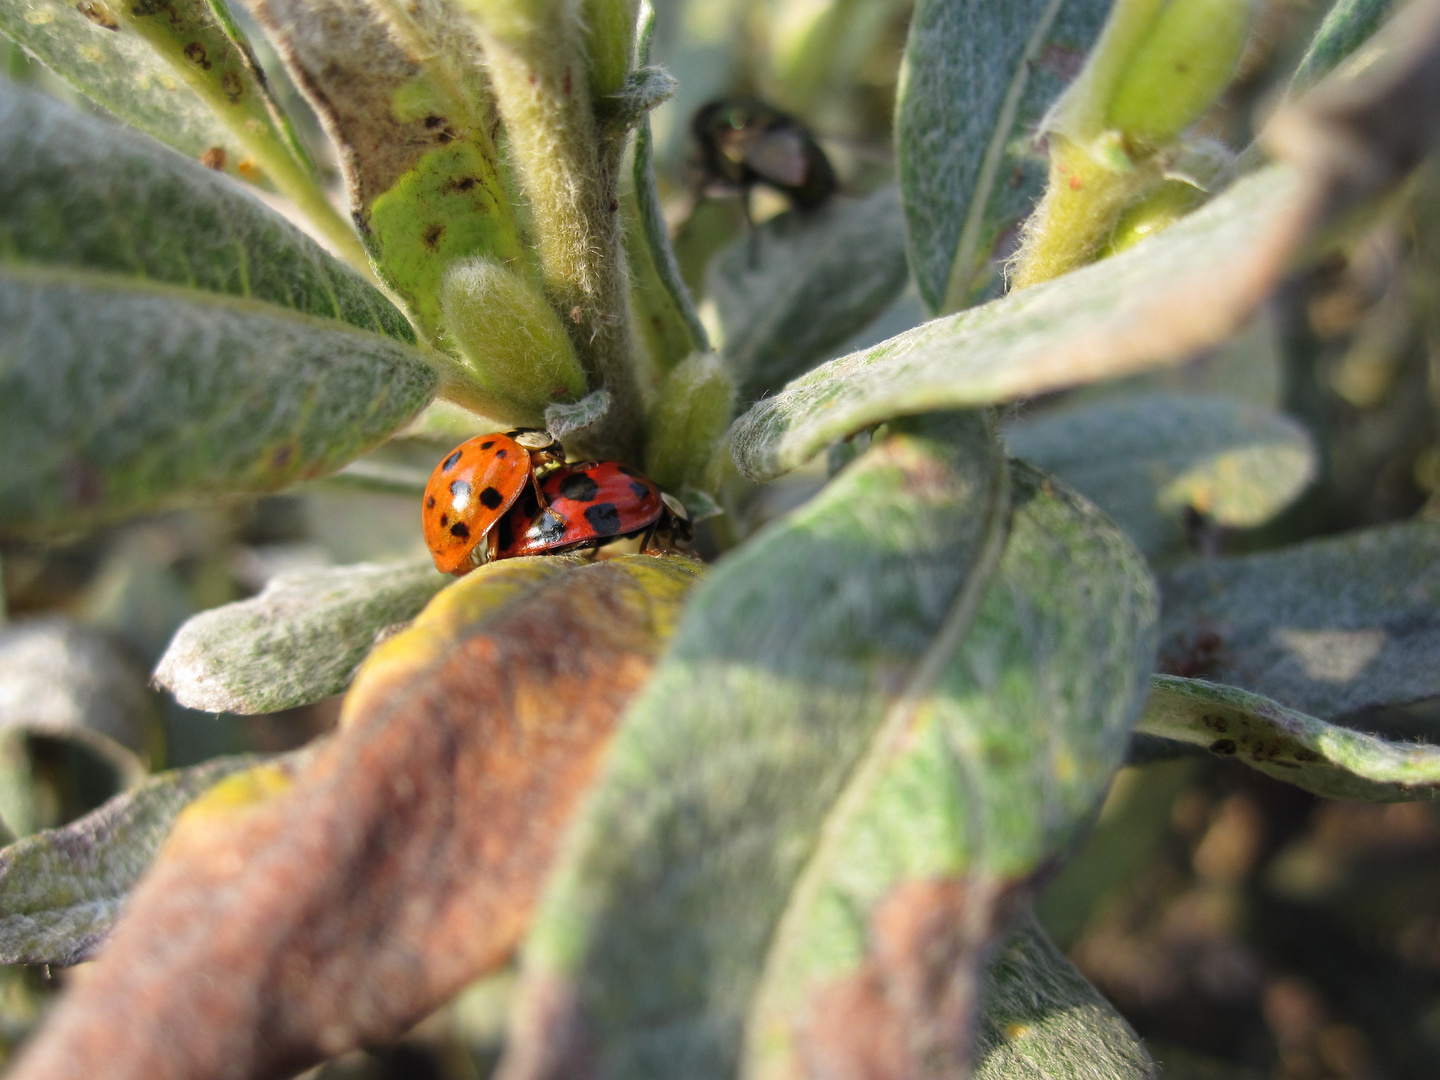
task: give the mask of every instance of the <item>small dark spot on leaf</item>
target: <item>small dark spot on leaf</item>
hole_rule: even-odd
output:
[[[278,470],[283,469],[289,465],[294,454],[294,446],[291,444],[286,444],[276,448],[271,455],[271,464],[274,469]]]
[[[443,235],[446,229],[445,223],[434,223],[427,227],[422,236],[422,241],[427,247],[436,248],[440,239]]]
[[[495,510],[503,503],[503,498],[500,492],[494,487],[487,487],[480,492],[479,501],[488,509]]]
[[[620,205],[618,199],[611,199],[609,206],[609,212],[613,213],[618,211]]]
[[[1275,759],[1267,763],[1273,766],[1290,769],[1299,769],[1301,766],[1297,763]]]
[[[82,15],[97,25],[107,30],[118,31],[119,25],[110,14],[102,7],[93,3],[81,3],[76,7]]]
[[[1307,763],[1321,761],[1321,755],[1313,751],[1303,748],[1297,748],[1293,753],[1293,755],[1298,761]]]
[[[450,456],[446,458],[441,467],[443,471],[448,471],[454,467],[462,455],[461,450],[456,450]]]
[[[1217,754],[1226,756],[1235,754],[1236,750],[1236,745],[1234,741],[1229,739],[1218,739],[1209,746],[1210,751]]]
[[[560,485],[560,492],[563,497],[570,500],[580,502],[589,502],[595,498],[599,490],[596,482],[590,477],[582,473],[572,473],[564,478]]]
[[[618,509],[613,503],[600,503],[586,508],[583,515],[597,534],[604,536],[614,535],[620,529],[620,517]]]
[[[224,148],[219,146],[212,146],[201,155],[200,162],[203,166],[214,171],[224,172],[227,162],[227,154]]]
[[[1228,731],[1228,721],[1225,717],[1216,715],[1206,715],[1202,717],[1202,723],[1213,730],[1220,733],[1224,733]]]
[[[449,180],[443,185],[443,190],[447,192],[467,192],[473,189],[481,183],[476,177],[467,176]]]
[[[463,522],[456,521],[449,529],[452,536],[462,540],[468,539],[470,535],[470,531],[467,525]]]
[[[446,122],[443,116],[432,114],[425,117],[423,121],[424,126],[428,129],[433,130],[444,126]]]
[[[436,134],[436,141],[443,145],[453,141],[457,138],[456,133],[448,127],[440,130]]]
[[[183,51],[184,56],[188,61],[205,70],[209,70],[211,66],[206,49],[200,42],[191,42],[186,45]]]
[[[238,72],[232,71],[225,72],[220,81],[221,88],[228,101],[232,104],[238,103],[243,95],[244,89],[243,82]]]

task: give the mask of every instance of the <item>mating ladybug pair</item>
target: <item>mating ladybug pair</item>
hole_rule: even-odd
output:
[[[640,551],[656,546],[662,549],[690,537],[690,525],[684,507],[636,470],[616,462],[565,463],[562,445],[546,432],[524,429],[478,436],[459,445],[437,465],[425,488],[422,518],[426,543],[439,570],[459,576],[490,560],[591,549],[621,538],[641,536]]]

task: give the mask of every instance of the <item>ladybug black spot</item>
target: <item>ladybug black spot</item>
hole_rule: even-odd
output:
[[[435,498],[432,494],[426,497],[426,502],[425,504],[427,508],[433,508],[435,505]]]
[[[503,458],[507,456],[507,452],[504,448],[499,450],[495,451],[495,456],[498,460],[498,458]]]
[[[566,523],[557,513],[548,512],[540,516],[536,528],[541,540],[546,543],[554,543],[562,537],[565,531]]]
[[[471,486],[466,480],[455,480],[450,483],[449,490],[456,503],[464,503],[469,497],[471,493]]]
[[[456,522],[449,530],[452,536],[462,540],[468,539],[470,535],[470,529],[462,522]]]
[[[503,551],[508,549],[513,543],[514,537],[509,515],[500,521],[495,530],[495,546],[497,550]]]
[[[481,450],[487,450],[491,449],[494,445],[494,441],[493,440],[489,441],[481,443]]]
[[[479,500],[487,509],[494,510],[498,508],[503,503],[503,498],[500,492],[494,487],[487,487],[480,492]]]
[[[620,464],[616,466],[617,470],[627,476],[634,478],[638,478],[644,475],[637,470],[624,464]]]
[[[577,472],[566,476],[561,482],[559,487],[560,493],[564,498],[579,502],[589,502],[595,498],[599,490],[598,485],[590,476]]]
[[[618,509],[614,503],[601,503],[586,508],[583,515],[597,534],[604,536],[610,536],[616,534],[620,527],[620,517]]]
[[[441,467],[442,471],[450,471],[462,456],[462,451],[456,450],[448,457],[442,463]]]
[[[630,487],[632,493],[636,498],[641,499],[647,498],[650,494],[649,488],[635,480],[631,480]]]
[[[440,526],[444,528],[449,525],[449,520],[448,515],[442,513],[440,520]]]

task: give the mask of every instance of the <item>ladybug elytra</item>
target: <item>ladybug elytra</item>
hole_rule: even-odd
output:
[[[485,560],[485,537],[529,486],[538,494],[541,488],[536,470],[564,461],[562,447],[546,432],[521,429],[473,437],[455,448],[434,468],[423,495],[422,523],[425,541],[439,571],[461,576]]]
[[[689,539],[689,521],[684,509],[639,471],[617,462],[590,462],[554,469],[539,486],[547,505],[543,509],[533,493],[525,492],[501,521],[493,534],[492,560],[592,548],[625,537],[642,536],[641,551],[645,550],[658,533],[682,540]]]

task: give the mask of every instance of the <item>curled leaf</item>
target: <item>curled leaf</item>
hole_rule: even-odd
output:
[[[22,1078],[224,1076],[237,1080],[285,1075],[352,1047],[395,1037],[471,980],[502,963],[516,944],[559,840],[629,697],[645,680],[699,567],[679,557],[629,556],[587,566],[565,557],[514,560],[483,567],[440,594],[412,625],[373,653],[348,696],[340,727],[294,776],[264,773],[216,790],[189,809],[140,887],[90,977],[61,1002],[10,1075]]]
[[[923,653],[951,620],[963,628],[972,609],[970,575],[987,576],[981,550],[995,547],[1006,509],[999,454],[983,416],[936,417],[868,452],[811,501],[726,557],[692,599],[665,662],[634,706],[555,875],[527,947],[523,988],[505,1066],[508,1080],[532,1080],[583,1071],[597,1077],[668,1075],[677,1060],[692,1078],[733,1075],[738,1064],[742,1024],[775,926],[834,799]]]
[[[1295,499],[1315,475],[1315,450],[1307,433],[1294,422],[1267,410],[1223,399],[1155,394],[1060,411],[1021,421],[1005,432],[1010,452],[1054,473],[1094,502],[1122,527],[1151,559],[1183,551],[1187,511],[1224,528],[1249,528],[1264,524]]]
[[[0,729],[20,730],[83,742],[113,764],[125,784],[140,780],[152,748],[155,707],[146,686],[142,669],[106,635],[60,616],[19,620],[0,629]]]
[[[1325,722],[1283,706],[1259,695],[1211,682],[1156,675],[1137,731],[1207,749],[1217,756],[1241,761],[1264,773],[1324,797],[1389,802],[1440,798],[1440,746],[1398,743]]]
[[[880,344],[826,363],[790,383],[781,393],[756,403],[732,428],[732,448],[740,470],[754,480],[770,479],[798,466],[833,441],[898,415],[1006,401],[1178,362],[1200,348],[1219,342],[1240,326],[1270,290],[1313,216],[1306,182],[1293,171],[1279,165],[1250,176],[1172,229],[1111,259],[984,305],[931,321]]]
[[[1205,561],[1175,569],[1162,579],[1164,609],[1159,670],[1179,676],[1214,679],[1273,699],[1291,708],[1330,720],[1360,710],[1440,697],[1440,670],[1432,660],[1440,651],[1440,522],[1420,521],[1317,540],[1258,555]]]
[[[40,832],[0,850],[0,963],[70,965],[92,958],[108,935],[132,889],[153,860],[176,817],[187,804],[220,779],[255,765],[259,759],[249,755],[216,759],[199,766],[158,774],[117,796],[93,812],[61,828]]]
[[[211,609],[191,618],[179,629],[156,668],[154,681],[170,690],[182,705],[198,710],[244,714],[273,712],[315,702],[344,690],[380,631],[409,620],[449,581],[426,560],[388,565],[364,564],[279,576],[256,597]]]

